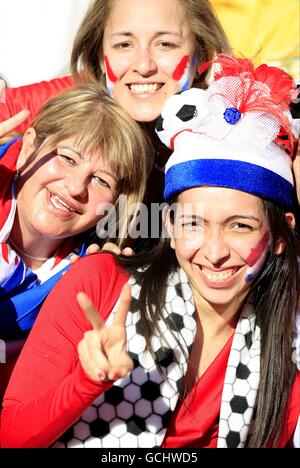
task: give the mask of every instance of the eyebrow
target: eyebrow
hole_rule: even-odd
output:
[[[105,170],[101,169],[99,169],[99,172],[103,173],[109,176],[115,180],[117,184],[118,182],[119,184],[119,180],[111,173]]]
[[[56,149],[66,149],[71,151],[77,154],[80,158],[81,159],[83,160],[84,159],[79,150],[77,150],[71,147],[66,146],[62,146],[60,145],[56,147],[58,148]]]
[[[233,215],[225,219],[224,222],[225,223],[238,219],[252,220],[255,221],[260,224],[261,222],[262,221],[258,218],[254,216],[250,215],[243,215],[235,214],[237,215]],[[195,221],[195,220],[204,222],[208,222],[205,220],[206,219],[199,216],[193,215],[184,214],[180,216],[180,219],[189,219],[189,218]]]
[[[84,160],[84,158],[80,152],[80,151],[71,147],[65,146],[58,146],[57,149],[66,149],[71,151],[77,154],[81,160]],[[119,180],[111,173],[103,169],[99,169],[99,172],[103,173],[109,176],[114,179],[118,184],[119,182]]]
[[[180,37],[178,38],[182,38],[183,35],[182,32],[180,33],[173,31],[157,31],[159,32],[155,33],[155,37],[162,35],[174,35]],[[118,31],[120,32],[112,33],[111,37],[118,36],[133,36],[135,35],[131,32],[127,31]]]
[[[242,219],[255,221],[260,224],[261,222],[262,221],[258,218],[254,216],[250,215],[244,215],[236,214],[226,219],[225,222],[232,221],[236,219]]]

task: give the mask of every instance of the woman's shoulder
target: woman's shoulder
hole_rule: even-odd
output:
[[[103,301],[110,302],[112,298],[117,297],[126,281],[128,281],[128,273],[119,265],[117,260],[112,254],[103,252],[98,254],[93,254],[80,259],[67,271],[59,282],[56,288],[59,289],[59,295],[68,297],[82,291],[89,295],[94,302],[95,306],[102,304]]]
[[[88,255],[78,260],[70,269],[68,273],[69,274],[77,275],[81,277],[87,278],[86,272],[88,272],[91,279],[95,275],[98,277],[102,276],[106,277],[112,274],[126,276],[125,270],[120,266],[116,257],[112,254],[108,252],[100,252],[100,253]]]
[[[120,295],[123,286],[128,280],[128,276],[126,272],[120,268],[116,260],[111,254],[103,253],[90,255],[79,260],[66,272],[53,289],[48,296],[37,318],[37,322],[47,327],[49,321],[62,327],[70,329],[73,325],[78,332],[78,325],[81,332],[88,328],[88,324],[77,302],[76,297],[79,292],[83,292],[88,295],[94,305],[98,310],[103,320],[106,320],[117,301]]]

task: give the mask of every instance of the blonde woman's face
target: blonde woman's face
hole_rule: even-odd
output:
[[[34,159],[26,164],[27,157],[32,153],[28,147],[28,155],[21,154],[23,165],[18,182],[17,208],[20,225],[24,237],[29,233],[34,234],[38,237],[62,239],[79,234],[95,226],[104,211],[104,206],[115,203],[118,193],[118,183],[115,173],[101,155],[92,155],[82,153],[73,140],[69,139],[59,143],[53,152],[46,145],[41,148]]]
[[[106,75],[107,87],[110,93],[118,102],[136,121],[145,122],[151,122],[158,117],[167,98],[190,87],[193,81],[196,69],[194,36],[180,4],[175,0],[116,0],[112,12],[105,28],[103,45],[104,57],[101,62],[102,68]]]

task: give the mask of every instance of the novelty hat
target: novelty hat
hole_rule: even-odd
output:
[[[186,189],[198,186],[212,186],[225,187],[248,192],[284,207],[292,207],[295,201],[295,195],[292,168],[292,150],[295,139],[292,127],[292,118],[289,108],[291,101],[296,98],[298,92],[292,78],[279,68],[262,65],[255,69],[251,61],[247,59],[239,59],[221,54],[213,61],[218,68],[214,80],[206,90],[193,88],[180,94],[173,96],[166,102],[156,128],[157,133],[163,143],[174,150],[166,166],[165,183],[165,200]]]

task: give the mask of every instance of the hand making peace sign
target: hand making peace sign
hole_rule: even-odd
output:
[[[131,303],[131,288],[129,284],[125,284],[122,290],[118,309],[114,317],[112,326],[108,326],[104,323],[97,310],[85,293],[79,293],[76,300],[94,329],[85,333],[83,338],[78,345],[78,352],[80,361],[83,368],[89,377],[96,381],[117,380],[126,376],[133,368],[133,362],[127,352],[126,339],[126,330],[125,326],[127,314]]]

